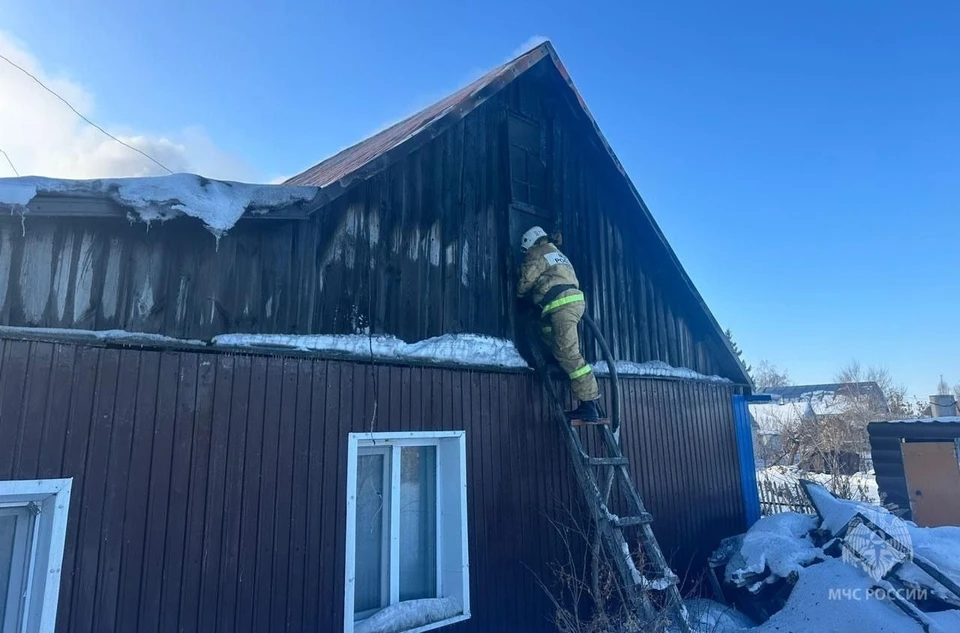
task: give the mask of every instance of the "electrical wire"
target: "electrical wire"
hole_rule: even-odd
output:
[[[122,145],[140,154],[170,174],[174,172],[168,168],[157,160],[143,151],[125,142],[111,134],[78,111],[75,107],[59,94],[47,86],[39,79],[31,73],[5,56],[0,53],[0,58],[26,75],[48,92],[57,98],[70,108],[76,115],[88,124],[95,128],[108,137]]]
[[[7,153],[2,149],[0,149],[0,154],[3,154],[4,157],[17,177],[21,176],[20,175],[14,164]]]

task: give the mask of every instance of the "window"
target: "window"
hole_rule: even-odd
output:
[[[511,113],[508,117],[509,154],[512,198],[514,202],[541,208],[546,208],[546,178],[542,147],[540,126],[536,123]]]
[[[381,631],[423,632],[466,619],[470,617],[466,514],[465,432],[351,433],[348,441],[345,633],[377,633]]]
[[[71,487],[71,479],[0,482],[0,630],[24,633],[52,633],[55,628],[61,568]]]

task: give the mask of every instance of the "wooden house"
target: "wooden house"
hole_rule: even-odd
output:
[[[238,185],[176,176],[200,192],[196,198],[136,197],[123,182],[53,183],[27,179],[0,181],[0,301],[0,507],[58,502],[57,515],[21,513],[19,527],[41,527],[47,541],[16,553],[28,569],[47,571],[15,580],[40,592],[32,607],[62,632],[370,631],[376,614],[393,605],[427,599],[437,618],[411,629],[549,631],[550,605],[536,579],[551,584],[550,565],[564,555],[553,523],[580,500],[565,448],[548,414],[541,386],[530,368],[373,354],[374,337],[390,336],[407,344],[447,335],[479,335],[523,344],[514,289],[518,236],[534,222],[564,235],[564,251],[576,266],[591,311],[621,361],[660,361],[688,372],[626,376],[621,379],[624,449],[664,550],[681,576],[694,575],[720,539],[745,529],[743,474],[753,462],[738,449],[733,400],[750,388],[745,370],[590,114],[549,42],[483,76],[460,91],[279,185],[251,189],[236,217],[225,220],[195,210]],[[313,349],[290,337],[318,335],[370,336],[371,352]],[[587,360],[597,360],[595,342],[585,338]],[[260,335],[230,346],[228,335]]]

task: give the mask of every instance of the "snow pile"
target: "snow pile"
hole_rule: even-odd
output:
[[[696,598],[684,601],[688,611],[690,625],[692,633],[718,633],[740,631],[755,627],[754,623],[746,616],[732,608],[708,599]]]
[[[726,570],[726,579],[739,585],[747,582],[769,569],[771,575],[766,579],[775,580],[786,577],[815,562],[823,559],[823,554],[813,543],[808,534],[817,528],[817,517],[810,515],[806,515],[790,512],[764,517],[750,528],[743,540],[739,553],[734,555]],[[751,590],[758,590],[762,584],[758,584]]]
[[[676,368],[662,361],[649,361],[642,363],[638,363],[630,361],[616,361],[616,369],[619,376],[644,376],[687,379],[692,380],[702,380],[727,383],[731,382],[729,379],[714,375],[708,376],[687,368]],[[610,373],[608,363],[604,361],[600,361],[592,365],[594,373],[602,375]]]
[[[264,213],[277,209],[310,202],[316,198],[320,188],[250,184],[212,180],[191,174],[175,174],[167,176],[132,178],[88,180],[66,180],[37,177],[27,177],[0,179],[0,205],[5,205],[23,213],[30,201],[39,194],[72,196],[110,200],[132,211],[132,216],[145,222],[163,221],[183,215],[199,218],[217,238],[229,231],[244,213]]]
[[[381,359],[413,360],[455,363],[464,365],[519,368],[528,367],[511,341],[474,334],[449,334],[414,343],[407,343],[392,336],[355,334],[351,335],[283,335],[261,334],[226,334],[213,337],[214,345],[229,347],[263,347],[292,349],[300,351],[321,351]]]
[[[760,633],[826,633],[854,631],[885,631],[891,633],[943,633],[960,630],[960,610],[949,607],[960,607],[960,600],[923,571],[915,562],[921,557],[953,580],[960,580],[960,528],[921,528],[898,519],[880,506],[839,499],[819,485],[805,480],[804,486],[820,516],[786,513],[762,519],[742,537],[727,540],[710,560],[717,562],[728,561],[724,578],[742,592],[738,604],[750,613],[768,621],[756,628],[717,627],[718,631],[729,633],[750,630]],[[905,559],[896,555],[896,549],[873,538],[864,538],[867,527],[859,523],[849,524],[860,513],[913,552],[915,559],[896,566]],[[900,610],[889,598],[892,593],[928,611],[917,616],[929,623],[923,626]],[[940,598],[940,605],[932,606],[922,597],[911,597],[910,590],[927,590],[930,599]]]
[[[87,339],[95,341],[133,345],[156,344],[160,345],[165,344],[192,345],[190,346],[205,345],[203,341],[192,339],[180,339],[157,334],[137,332],[130,332],[122,330],[88,330],[56,328],[0,326],[0,335],[46,337],[80,339]]]
[[[757,633],[922,633],[922,627],[888,601],[879,597],[873,597],[870,590],[874,582],[867,575],[838,559],[831,559],[800,570],[798,582],[792,591],[784,607],[761,626],[751,630]]]
[[[877,515],[889,515],[888,511],[879,506],[855,501],[843,500],[837,498],[821,485],[807,485],[806,490],[822,519],[821,528],[827,531],[830,535],[837,536],[844,527],[859,513],[863,512],[869,517]]]
[[[32,184],[12,182],[20,179],[14,178],[8,179],[0,179],[0,204],[6,204],[18,210],[25,209],[26,205],[37,195],[37,186]]]
[[[908,524],[914,554],[934,562],[939,570],[956,583],[960,585],[960,527],[923,528]],[[938,582],[934,581],[913,562],[907,562],[898,574],[907,586],[930,589],[934,595],[947,602],[960,607],[960,601]]]
[[[851,501],[836,499],[820,486],[809,486],[809,491],[823,517],[821,527],[834,536],[860,512],[883,526],[892,522],[902,526],[904,533],[897,536],[910,548],[913,554],[932,562],[943,573],[960,585],[960,527],[921,528],[910,522],[896,520],[882,507]],[[908,587],[929,589],[936,597],[960,607],[960,601],[944,587],[929,576],[913,562],[906,562],[897,575]]]
[[[415,628],[449,619],[462,614],[463,610],[461,602],[455,597],[412,600],[402,602],[386,607],[368,618],[357,623],[354,627],[355,633],[401,633]]]

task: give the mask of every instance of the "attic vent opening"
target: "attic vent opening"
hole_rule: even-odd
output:
[[[511,193],[513,202],[541,209],[546,209],[546,173],[541,129],[538,123],[514,114],[510,113],[507,120],[511,185]]]

